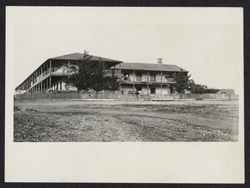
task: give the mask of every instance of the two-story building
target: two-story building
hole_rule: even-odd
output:
[[[73,90],[77,89],[65,83],[63,78],[68,75],[75,71],[74,69],[76,65],[76,61],[78,61],[83,58],[83,53],[74,53],[66,55],[50,58],[43,63],[32,73],[15,89],[17,94],[20,93],[28,92],[32,94],[35,93],[41,93],[45,92],[49,90]],[[103,62],[104,69],[109,70],[113,70],[118,65],[123,62],[122,61],[105,58],[91,55],[91,60],[93,64],[97,64],[99,61]]]
[[[121,89],[124,92],[135,91],[141,93],[139,94],[148,95],[166,95],[174,92],[174,87],[173,89],[172,84],[175,82],[173,78],[176,74],[186,74],[189,72],[175,65],[163,64],[161,58],[159,58],[157,63],[153,64],[143,63],[122,63],[121,66],[121,72],[122,76]]]
[[[139,93],[143,95],[159,95],[163,96],[174,92],[172,85],[174,81],[173,77],[177,74],[187,74],[187,71],[175,65],[163,64],[161,58],[158,58],[158,62],[153,64],[145,63],[125,63],[119,60],[115,60],[91,55],[91,60],[94,64],[99,62],[103,62],[104,69],[107,74],[113,72],[120,77],[120,89],[122,93]],[[16,88],[16,93],[21,93],[28,92],[32,94],[37,93],[45,92],[49,90],[75,90],[77,89],[65,83],[63,78],[74,72],[77,68],[75,62],[83,58],[83,53],[74,53],[70,54],[52,58],[50,58],[42,64]]]

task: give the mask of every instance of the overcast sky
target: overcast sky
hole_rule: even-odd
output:
[[[128,62],[157,63],[157,58],[162,56],[164,64],[174,64],[188,70],[195,82],[206,85],[213,88],[230,88],[235,89],[237,93],[241,84],[243,71],[243,37],[242,8],[85,8],[73,7],[69,8],[63,7],[9,7],[7,10],[7,52],[13,53],[14,69],[14,86],[16,87],[42,63],[48,58],[76,52],[81,52],[85,49],[91,54]]]

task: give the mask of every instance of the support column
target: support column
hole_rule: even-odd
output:
[[[49,88],[48,89],[52,88],[51,87],[51,76],[49,76]]]
[[[52,67],[52,63],[50,59],[49,64],[50,62],[49,67],[49,72],[51,73],[52,72],[51,67]]]
[[[135,70],[133,70],[133,91],[135,87]]]
[[[162,71],[161,73],[161,98],[162,96]]]
[[[149,94],[149,89],[148,85],[150,81],[149,72],[147,72],[147,94]]]
[[[44,81],[44,89],[46,93],[47,87],[47,77]]]
[[[49,88],[49,78],[47,78],[47,91]]]
[[[119,74],[120,79],[119,77],[120,83],[119,81],[120,87],[121,89],[121,85],[122,79],[121,81],[122,76],[121,69],[121,62],[120,64],[120,68],[119,72],[120,76]]]
[[[43,81],[41,81],[41,92],[43,92]]]

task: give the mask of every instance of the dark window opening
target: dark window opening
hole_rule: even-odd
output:
[[[150,81],[156,81],[156,75],[155,74],[151,74],[150,77]]]
[[[142,91],[142,87],[136,87],[136,91]]]
[[[129,73],[124,73],[123,76],[124,76],[124,80],[129,80]]]
[[[156,89],[154,88],[150,88],[150,92],[151,94],[155,94],[156,93]]]
[[[142,81],[142,75],[141,74],[137,74],[136,77],[136,81]]]
[[[167,73],[165,77],[166,78],[173,78],[173,73]]]

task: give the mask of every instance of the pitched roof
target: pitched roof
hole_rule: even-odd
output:
[[[140,70],[157,71],[162,71],[179,72],[188,72],[188,71],[181,68],[175,65],[167,64],[156,64],[140,63],[121,63],[121,69],[128,70]]]
[[[73,53],[69,54],[61,56],[50,58],[50,59],[54,60],[52,59],[57,60],[79,60],[83,58],[84,54],[82,53]],[[119,60],[110,59],[102,57],[91,55],[89,56],[91,56],[91,60],[96,61],[112,62],[123,62]]]

